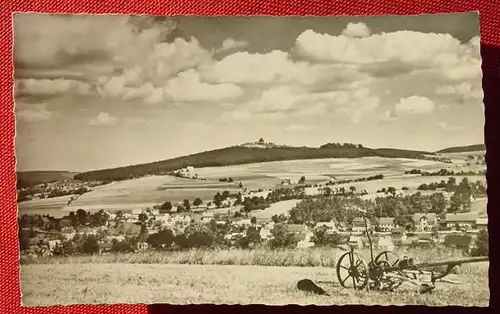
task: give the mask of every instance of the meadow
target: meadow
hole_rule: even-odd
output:
[[[327,159],[282,161],[220,167],[197,168],[196,173],[207,180],[196,180],[163,175],[150,176],[120,181],[97,187],[93,191],[84,194],[67,206],[67,198],[58,198],[46,200],[36,200],[19,203],[20,213],[49,213],[56,217],[83,208],[89,211],[96,211],[103,209],[114,211],[150,207],[167,201],[179,202],[185,199],[192,201],[199,196],[205,203],[213,200],[214,195],[225,190],[236,193],[246,189],[250,191],[275,189],[286,178],[297,180],[304,175],[306,183],[312,185],[329,181],[333,179],[344,179],[366,177],[382,173],[385,179],[372,181],[349,183],[336,185],[331,188],[343,187],[349,189],[352,185],[358,190],[366,190],[371,198],[377,196],[376,191],[391,186],[399,190],[404,186],[409,188],[408,192],[413,193],[420,184],[447,180],[447,177],[440,177],[403,175],[404,172],[416,168],[425,171],[434,171],[444,168],[452,170],[464,170],[470,155],[478,156],[482,153],[454,153],[445,155],[453,160],[453,165],[436,161],[399,158],[370,157],[356,158],[331,158]],[[468,176],[469,180],[486,182],[485,176]],[[307,188],[307,194],[318,194],[317,188]],[[219,182],[220,178],[232,178],[235,182]],[[464,176],[456,176],[458,182]],[[241,181],[243,189],[237,187]]]
[[[436,292],[429,295],[419,295],[413,285],[404,285],[395,292],[355,291],[342,288],[337,282],[334,266],[341,251],[333,249],[313,248],[275,251],[261,250],[244,251],[240,250],[196,250],[181,252],[162,252],[59,258],[50,257],[28,264],[21,264],[21,279],[23,305],[40,306],[52,304],[99,303],[163,303],[186,304],[190,303],[265,304],[355,304],[418,305],[441,306],[448,305],[487,306],[489,302],[488,273],[488,263],[481,263],[464,265],[448,278],[461,281],[461,285],[438,283]],[[330,296],[309,295],[296,289],[297,281],[306,278],[313,280],[328,292]],[[414,250],[411,256],[424,256],[428,259],[440,260],[460,257],[459,253],[447,250],[437,250],[425,253]],[[361,254],[365,257],[368,252],[364,250]]]

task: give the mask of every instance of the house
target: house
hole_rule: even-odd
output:
[[[315,227],[316,229],[318,228],[325,227],[332,230],[333,231],[338,231],[338,229],[335,222],[333,221],[329,221],[331,222],[320,222],[316,223]]]
[[[352,231],[357,232],[362,232],[366,230],[366,225],[369,229],[371,225],[369,220],[367,219],[365,225],[365,221],[363,217],[355,217],[353,220],[351,225]]]
[[[193,173],[195,168],[192,166],[187,166],[186,168],[187,172],[192,173]]]
[[[452,229],[457,227],[465,229],[471,229],[475,226],[477,218],[477,214],[471,213],[460,213],[456,214],[446,214],[446,219],[445,217],[446,225],[447,227]]]
[[[415,213],[413,216],[413,221],[418,232],[419,231],[428,231],[432,230],[437,227],[437,215],[434,213]]]
[[[391,231],[394,227],[395,229],[395,219],[392,217],[381,217],[380,219],[379,217],[379,222],[378,226],[381,231]]]
[[[214,215],[213,212],[206,212],[202,214],[201,218],[201,222],[206,223],[207,223],[214,219]]]
[[[476,218],[475,226],[478,230],[479,229],[487,230],[488,226],[488,218],[486,217],[478,217],[479,218]]]

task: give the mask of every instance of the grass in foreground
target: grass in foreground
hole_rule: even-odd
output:
[[[463,285],[454,286],[439,283],[436,291],[429,295],[419,295],[413,285],[404,285],[395,292],[356,291],[341,288],[337,282],[334,268],[320,267],[276,267],[221,265],[170,265],[148,264],[80,264],[22,265],[21,270],[21,286],[23,294],[23,305],[30,306],[109,303],[146,303],[197,304],[204,303],[227,304],[267,304],[272,305],[295,304],[339,305],[346,304],[418,305],[439,306],[453,305],[472,306],[488,306],[489,298],[487,263],[467,265],[467,271],[460,275],[450,275],[462,281]],[[330,296],[309,295],[296,289],[297,281],[306,278],[313,279],[328,292]]]
[[[250,250],[234,249],[195,249],[184,251],[151,251],[135,253],[112,253],[105,255],[92,255],[61,257],[41,257],[36,259],[21,257],[21,264],[97,264],[112,263],[135,264],[188,264],[211,265],[238,265],[295,267],[335,267],[337,261],[345,251],[335,248],[316,247],[318,248],[292,249],[272,250],[264,248]],[[465,257],[460,251],[441,247],[425,249],[398,249],[394,252],[400,256],[414,257],[418,262],[427,262],[461,258]],[[369,249],[363,249],[356,252],[369,263],[370,257]],[[374,250],[374,257],[382,251]]]

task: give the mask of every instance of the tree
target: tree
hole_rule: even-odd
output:
[[[224,190],[222,194],[222,199],[225,200],[230,196],[230,192],[226,190]]]
[[[489,254],[489,238],[488,234],[486,230],[483,229],[479,231],[479,232],[475,242],[475,246],[471,253],[472,256],[488,256]]]
[[[191,206],[189,201],[188,199],[184,199],[183,204],[184,207],[186,211],[190,211]]]
[[[258,140],[258,144],[262,144],[260,145],[265,144],[265,142],[263,138],[261,138]]]
[[[314,242],[316,246],[333,246],[337,245],[341,243],[341,238],[339,234],[335,232],[332,232],[331,228],[330,228],[326,226],[320,226],[322,227],[316,229],[313,233],[314,235],[312,239],[312,242]]]
[[[222,203],[222,197],[220,193],[218,191],[214,196],[214,197],[213,201],[216,207],[220,207]]]
[[[387,192],[393,196],[394,198],[396,194],[396,190],[395,188],[391,186],[392,187],[388,187]]]
[[[86,211],[82,209],[78,209],[76,213],[76,216],[79,224],[84,226],[87,225],[89,218],[88,219],[88,214]]]
[[[193,203],[193,205],[197,207],[201,205],[203,202],[200,198],[196,198]]]
[[[141,229],[139,234],[136,239],[138,243],[141,242],[146,242],[149,235],[149,233],[147,227],[143,224],[142,226],[141,224]]]
[[[138,219],[141,223],[145,223],[148,219],[148,217],[146,213],[143,212],[139,214]]]
[[[78,226],[78,219],[74,212],[72,210],[69,215],[70,220],[71,222],[71,226],[75,228]]]
[[[171,229],[164,229],[157,233],[156,233],[149,235],[146,242],[153,247],[158,249],[161,248],[170,247],[171,245],[174,241],[175,237]]]
[[[25,231],[21,229],[19,229],[18,237],[20,249],[22,251],[28,249],[29,247],[30,242],[29,241],[28,232]]]
[[[171,202],[168,201],[164,203],[159,207],[159,211],[162,213],[167,212],[167,213],[171,211],[173,207]]]
[[[82,249],[83,253],[88,254],[95,254],[99,252],[99,247],[97,238],[93,236],[89,236],[85,238],[82,245]]]
[[[296,247],[298,240],[295,238],[293,233],[288,232],[287,226],[282,223],[277,223],[271,231],[273,237],[270,241],[271,248],[275,249],[278,248],[289,248]]]
[[[251,221],[252,224],[256,224],[257,222],[257,221],[256,217],[252,217],[250,221]]]
[[[305,176],[303,176],[299,179],[298,183],[300,184],[304,184],[306,179]]]

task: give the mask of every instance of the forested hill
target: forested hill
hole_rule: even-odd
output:
[[[17,177],[17,184],[18,188],[21,188],[39,184],[45,183],[65,180],[73,178],[77,174],[76,172],[60,171],[20,171],[16,173]]]
[[[437,153],[456,153],[465,152],[482,151],[486,150],[486,148],[484,144],[475,144],[477,145],[460,146],[452,147],[444,149],[437,151]]]
[[[426,152],[395,149],[388,148],[378,149],[365,148],[361,145],[347,144],[326,144],[318,148],[306,147],[296,147],[278,146],[267,148],[236,146],[224,148],[156,162],[109,169],[86,172],[75,175],[75,179],[86,181],[99,180],[121,180],[139,177],[151,174],[163,174],[189,166],[198,167],[205,167],[224,166],[264,162],[305,159],[340,158],[352,158],[374,156],[420,159],[424,158],[424,154],[433,155],[433,153]]]

